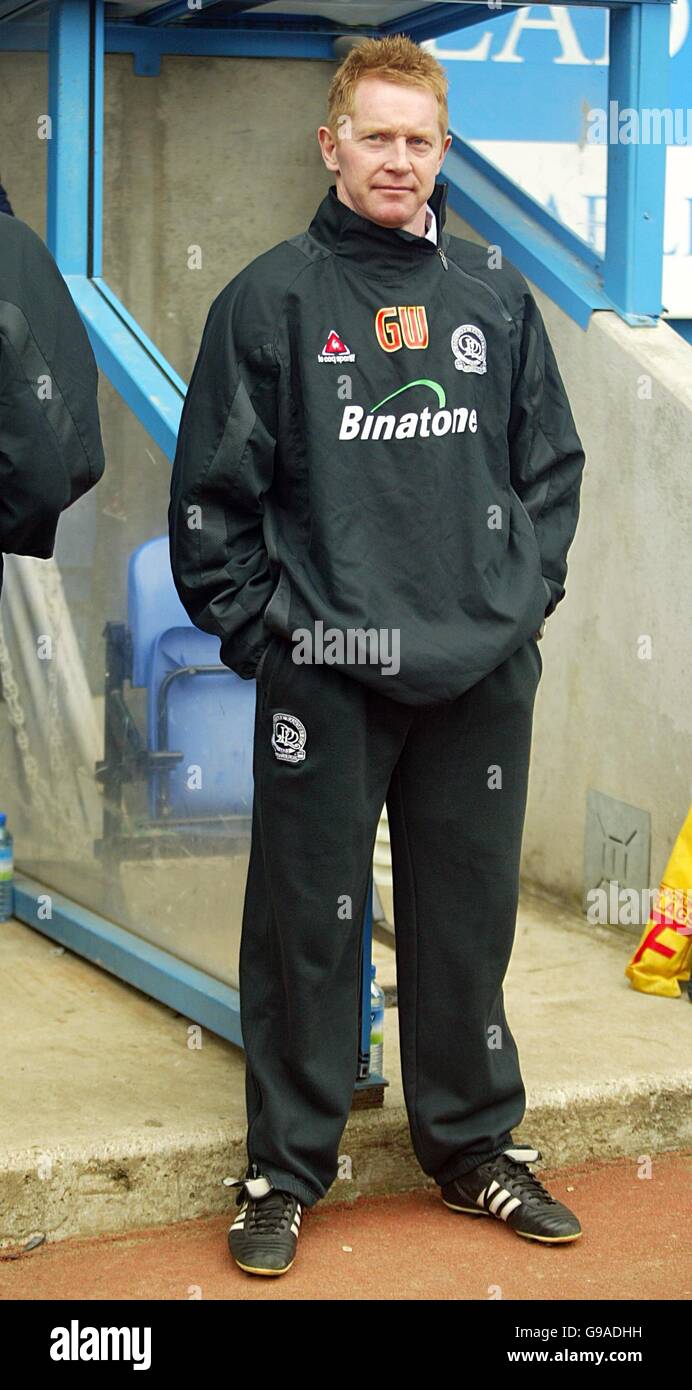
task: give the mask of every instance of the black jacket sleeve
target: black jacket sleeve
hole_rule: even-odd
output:
[[[35,232],[20,220],[0,215],[0,552],[50,558],[53,554],[59,514],[99,481],[105,467],[97,403],[98,372],[89,339],[68,288],[50,252]]]
[[[211,306],[183,409],[172,472],[168,519],[171,567],[178,595],[194,625],[221,638],[221,660],[243,678],[251,678],[271,637],[262,616],[274,587],[263,532],[263,496],[272,483],[276,442],[276,398],[278,363],[272,341],[253,343],[252,328],[255,317],[251,296],[244,292],[242,281],[232,281]]]
[[[6,192],[0,181],[0,212],[4,213],[10,216],[14,216],[13,210]]]
[[[512,400],[509,427],[510,473],[511,484],[523,503],[535,528],[546,586],[546,617],[550,616],[565,594],[568,551],[574,537],[579,515],[581,482],[585,456],[553,350],[538,306],[527,285],[524,295],[524,313],[513,372]]]

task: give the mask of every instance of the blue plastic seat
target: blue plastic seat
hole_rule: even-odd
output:
[[[256,682],[243,680],[220,662],[220,639],[193,626],[174,588],[167,535],[145,542],[131,555],[128,576],[128,618],[132,648],[132,685],[147,688],[147,747],[153,751],[169,750],[183,752],[182,761],[169,772],[151,772],[149,790],[150,815],[158,819],[164,805],[167,818],[193,821],[204,818],[251,815],[253,794],[252,764]]]

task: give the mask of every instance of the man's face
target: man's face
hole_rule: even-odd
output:
[[[335,172],[338,198],[362,216],[387,227],[405,229],[419,235],[425,235],[425,208],[452,137],[447,133],[443,144],[438,121],[438,105],[433,92],[376,77],[360,79],[355,90],[355,115],[339,119],[336,143],[327,125],[319,127],[318,137],[326,167]]]

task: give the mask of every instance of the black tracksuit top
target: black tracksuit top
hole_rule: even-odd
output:
[[[96,361],[80,315],[57,264],[40,237],[21,220],[0,211],[0,552],[44,558],[53,557],[60,513],[95,486],[103,475],[105,464],[97,399],[98,377]],[[0,553],[0,589],[3,577],[3,559]]]
[[[379,662],[347,661],[338,669],[398,701],[415,706],[454,699],[508,657],[535,632],[564,596],[568,550],[576,530],[584,453],[542,317],[524,276],[511,264],[489,269],[487,248],[444,231],[448,184],[437,182],[429,199],[437,219],[437,243],[402,229],[384,227],[352,211],[330,186],[307,230],[253,259],[221,292],[211,306],[185,401],[172,473],[169,515],[171,565],[178,594],[194,624],[221,637],[221,660],[244,679],[252,677],[273,633],[292,638],[321,622],[326,646],[330,632],[398,631],[399,670],[387,672]]]

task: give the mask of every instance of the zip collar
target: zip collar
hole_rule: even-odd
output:
[[[427,201],[435,214],[437,242],[404,229],[386,227],[360,215],[338,198],[336,184],[332,184],[319,206],[308,228],[308,232],[318,243],[329,248],[334,254],[357,260],[365,271],[379,273],[399,268],[403,271],[420,266],[422,256],[436,256],[446,248],[449,238],[443,231],[446,214],[448,183],[437,181]]]

